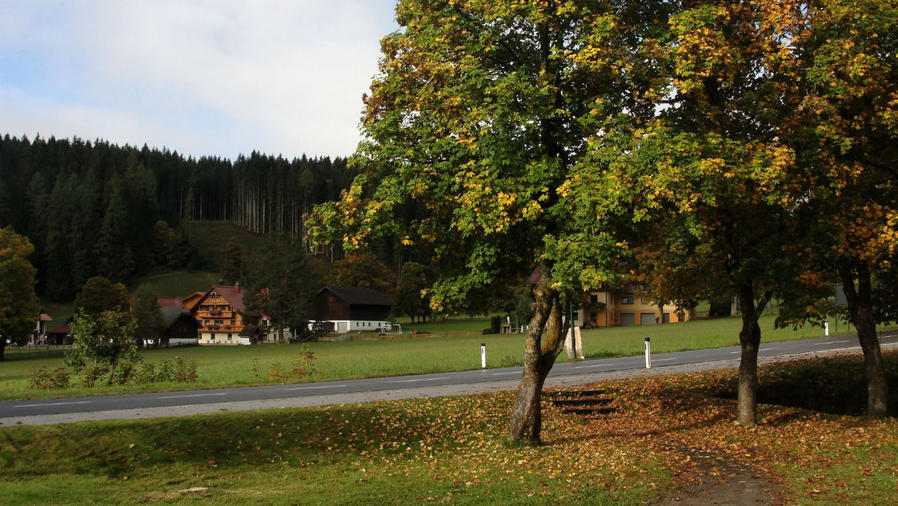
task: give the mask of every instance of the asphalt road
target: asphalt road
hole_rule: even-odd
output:
[[[513,367],[408,376],[266,386],[87,397],[0,403],[0,425],[56,423],[91,419],[134,418],[271,407],[311,405],[480,392],[514,388],[522,373],[522,367]],[[645,356],[639,356],[556,363],[551,372],[547,384],[586,383],[598,374],[618,372],[633,375],[645,369]],[[739,347],[728,347],[651,355],[652,373],[676,372],[707,367],[709,363],[726,367],[739,358]],[[823,338],[761,344],[759,359],[807,353],[857,349],[857,336],[843,335]],[[888,332],[880,335],[881,344],[890,346],[898,343],[898,332]]]

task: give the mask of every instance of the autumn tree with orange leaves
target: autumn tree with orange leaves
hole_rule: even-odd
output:
[[[846,285],[857,328],[866,325],[871,273],[894,253],[893,173],[898,96],[894,90],[894,7],[890,1],[867,2],[861,10],[853,2],[751,1],[633,2],[402,0],[396,11],[401,30],[383,39],[381,69],[366,100],[362,126],[367,137],[352,160],[361,173],[340,201],[317,207],[310,231],[319,240],[340,240],[350,252],[387,236],[433,252],[438,279],[428,293],[435,310],[452,311],[496,288],[534,276],[535,311],[526,340],[524,373],[511,418],[510,437],[535,442],[540,441],[540,392],[569,325],[562,310],[574,294],[639,273],[638,258],[654,261],[653,282],[661,287],[667,276],[678,288],[667,295],[684,301],[706,289],[694,277],[726,282],[736,294],[742,315],[737,421],[746,426],[757,424],[759,316],[773,297],[789,295],[820,261],[809,261],[820,234],[808,234],[808,214],[828,225],[825,242]],[[411,223],[397,219],[397,210],[410,202],[424,210],[425,218]],[[652,244],[677,248],[669,257],[643,254]]]
[[[663,35],[653,40],[642,40],[639,45],[650,54],[658,76],[644,95],[654,106],[641,114],[628,110],[616,113],[597,100],[595,115],[601,135],[589,139],[590,153],[576,169],[570,183],[564,188],[579,223],[599,233],[604,215],[616,213],[629,217],[642,233],[637,234],[632,249],[660,243],[676,245],[667,257],[657,261],[655,284],[669,283],[697,292],[702,288],[679,280],[682,275],[725,281],[736,295],[742,318],[737,418],[743,426],[757,424],[758,354],[761,339],[760,316],[772,297],[780,296],[798,274],[794,257],[784,254],[794,236],[797,201],[792,191],[796,162],[793,150],[778,136],[778,130],[789,110],[783,107],[781,86],[791,78],[783,71],[793,63],[789,45],[797,23],[801,21],[801,8],[791,2],[686,2],[665,21]],[[598,57],[582,63],[598,69],[607,64],[604,58]]]
[[[435,311],[461,310],[487,293],[504,292],[510,284],[523,284],[533,273],[535,306],[525,345],[525,370],[511,416],[510,438],[539,443],[541,427],[540,396],[545,379],[560,352],[568,325],[565,307],[573,294],[613,279],[618,255],[628,253],[608,231],[587,236],[574,226],[559,191],[587,149],[586,139],[598,135],[592,111],[597,97],[609,96],[607,108],[637,110],[652,106],[638,93],[623,89],[622,73],[635,64],[622,60],[627,48],[660,28],[641,19],[666,18],[665,3],[627,4],[549,0],[530,2],[467,0],[402,0],[397,7],[397,20],[402,29],[382,40],[381,74],[374,80],[364,106],[363,127],[366,136],[352,162],[363,171],[339,202],[318,207],[311,231],[321,239],[336,238],[352,251],[388,234],[398,236],[404,245],[433,251],[439,277],[427,294]],[[425,219],[409,223],[397,220],[397,209],[410,201],[426,211]],[[579,62],[598,52],[617,55],[608,66],[584,68]],[[631,23],[615,24],[622,18],[635,20]]]
[[[895,280],[898,240],[898,67],[898,3],[887,0],[852,1],[834,0],[807,3],[804,10],[805,24],[796,35],[796,76],[784,90],[795,108],[783,126],[782,133],[794,149],[799,160],[797,193],[802,199],[803,222],[810,233],[805,254],[809,267],[818,274],[809,278],[819,284],[836,278],[842,283],[848,303],[848,320],[855,325],[864,356],[867,381],[867,414],[873,416],[885,416],[889,394],[875,324],[896,320]]]

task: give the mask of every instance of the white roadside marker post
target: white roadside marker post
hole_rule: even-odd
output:
[[[829,337],[829,324],[827,320],[824,325],[825,335],[827,337]]]
[[[486,344],[482,342],[481,347],[481,362],[482,368],[486,369]]]
[[[577,326],[574,331],[575,339],[574,338],[576,357],[579,359],[585,359],[583,351],[582,342],[581,327]]]
[[[651,368],[651,351],[650,338],[646,336],[645,341],[645,366],[647,369]]]

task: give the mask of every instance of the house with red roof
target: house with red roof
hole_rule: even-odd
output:
[[[38,344],[43,344],[46,342],[48,321],[49,322],[54,320],[41,308],[35,327],[29,340],[29,344],[35,345]]]
[[[243,299],[244,293],[240,286],[237,284],[233,286],[215,285],[201,296],[192,301],[190,312],[197,322],[199,339],[198,344],[203,345],[221,344],[226,345],[247,345],[252,344],[251,338],[244,331],[248,326],[246,319],[246,311]]]

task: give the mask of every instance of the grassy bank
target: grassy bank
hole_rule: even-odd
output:
[[[0,427],[0,496],[6,504],[181,502],[285,504],[325,504],[454,502],[464,504],[597,504],[644,503],[680,495],[701,480],[725,483],[746,475],[759,476],[781,502],[891,504],[898,484],[898,419],[871,420],[838,413],[825,414],[805,409],[801,404],[822,396],[831,399],[832,407],[845,406],[853,392],[841,393],[832,386],[863,381],[857,357],[846,360],[818,360],[801,365],[764,368],[761,391],[804,391],[808,394],[760,406],[761,425],[750,430],[733,425],[732,371],[609,382],[597,385],[613,398],[614,413],[597,417],[575,416],[544,402],[544,445],[536,448],[507,446],[502,440],[512,399],[511,393],[313,408],[213,414],[173,419],[81,423],[42,427]],[[893,388],[898,368],[898,356],[887,354]],[[808,376],[819,379],[815,391],[800,388]]]
[[[318,381],[453,371],[480,368],[480,343],[487,344],[487,367],[498,367],[522,365],[525,338],[522,334],[502,335],[481,335],[480,330],[489,324],[484,320],[458,320],[412,327],[432,332],[431,337],[411,337],[405,325],[406,334],[380,339],[372,335],[354,336],[355,341],[310,343],[305,345],[273,344],[242,347],[197,347],[142,351],[142,357],[148,361],[173,360],[178,354],[196,363],[199,382],[194,384],[162,384],[85,388],[76,384],[64,390],[36,390],[28,387],[32,372],[42,367],[53,369],[65,365],[61,356],[43,358],[17,359],[12,354],[10,360],[0,364],[0,400],[39,398],[194,388],[206,388],[303,381]],[[656,353],[736,345],[740,320],[727,318],[656,326],[591,329],[583,332],[584,351],[588,359],[642,354],[645,336],[652,336],[652,350]],[[821,336],[821,329],[808,327],[798,330],[773,330],[773,315],[762,317],[763,342]],[[276,371],[289,372],[304,351],[314,351],[316,375],[302,378],[272,374]],[[558,360],[568,360],[563,353]]]

